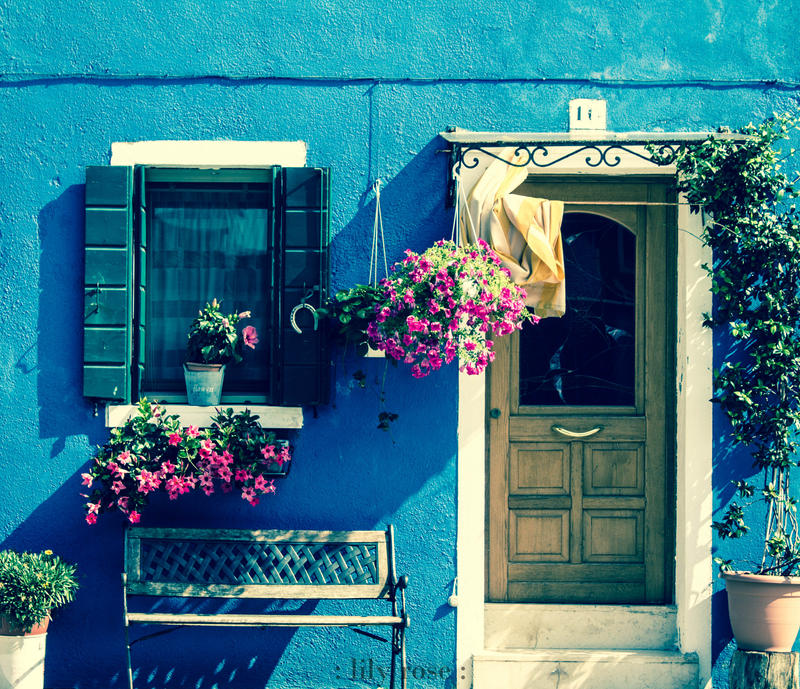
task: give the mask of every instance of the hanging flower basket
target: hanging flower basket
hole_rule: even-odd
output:
[[[192,426],[182,429],[178,415],[165,415],[160,406],[144,399],[139,402],[138,411],[123,427],[112,430],[110,440],[99,450],[89,471],[82,474],[83,484],[93,489],[85,506],[87,524],[94,524],[102,513],[119,509],[131,523],[139,522],[150,493],[164,490],[172,501],[185,494],[200,490],[208,496],[219,490],[224,493],[239,492],[242,498],[252,505],[258,504],[260,496],[275,493],[274,479],[287,475],[291,457],[288,444],[278,441],[273,433],[264,430],[258,422],[258,417],[246,411],[235,413],[230,409],[216,412],[210,427],[203,429]]]
[[[502,267],[499,256],[481,239],[476,245],[459,247],[452,241],[440,241],[422,254],[406,251],[406,258],[393,266],[391,275],[380,282],[378,290],[372,295],[374,299],[373,314],[365,328],[370,345],[396,360],[410,365],[413,377],[423,377],[458,358],[461,370],[473,375],[482,373],[495,356],[492,350],[495,338],[509,334],[521,328],[526,321],[538,322],[538,318],[526,310],[524,290],[513,284],[508,270]]]

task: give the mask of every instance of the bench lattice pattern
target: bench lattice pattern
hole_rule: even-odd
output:
[[[313,584],[378,584],[376,544],[340,543],[267,543],[207,541],[141,540],[141,581],[154,582],[176,582],[196,584],[276,584],[280,585]]]

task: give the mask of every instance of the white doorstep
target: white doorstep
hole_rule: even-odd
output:
[[[698,689],[698,664],[696,655],[665,651],[641,650],[614,651],[602,650],[547,649],[527,651],[486,651],[475,656],[473,667],[473,689]]]
[[[508,604],[488,603],[485,607],[485,648],[491,650],[529,649],[546,649],[550,648],[627,650],[631,649],[676,650],[678,645],[676,611],[674,606],[571,605],[551,604]]]

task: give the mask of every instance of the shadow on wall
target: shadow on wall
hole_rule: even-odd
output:
[[[405,249],[423,251],[439,239],[450,239],[453,209],[446,206],[448,156],[436,152],[445,146],[443,139],[437,136],[427,144],[394,176],[387,180],[382,175],[381,204],[385,231],[387,259],[389,266],[403,258]],[[333,291],[349,288],[354,284],[367,282],[369,274],[369,262],[375,210],[375,199],[371,186],[374,180],[369,180],[369,189],[361,190],[358,212],[348,224],[333,236],[331,244],[331,282]],[[379,255],[379,278],[383,277],[383,257]]]
[[[92,445],[104,442],[105,434],[101,418],[92,419],[92,410],[82,395],[82,359],[83,285],[84,247],[83,241],[84,185],[71,185],[57,198],[43,207],[38,217],[39,237],[40,241],[37,382],[40,439],[54,439],[50,454],[52,459],[64,450],[67,438],[76,435],[87,435]]]
[[[454,615],[443,607],[455,571],[455,470],[457,407],[457,370],[451,367],[420,381],[412,379],[407,367],[387,366],[384,360],[360,360],[338,357],[332,405],[314,410],[304,409],[305,427],[291,438],[295,448],[292,472],[258,507],[252,508],[237,496],[184,496],[176,504],[159,495],[142,518],[144,526],[253,528],[368,529],[396,525],[399,570],[411,574],[409,612],[415,622],[408,636],[410,662],[428,666],[453,667]],[[56,439],[50,454],[63,475],[72,476],[17,526],[1,546],[19,549],[51,548],[78,566],[81,587],[75,602],[58,613],[48,638],[47,687],[126,687],[120,575],[122,571],[122,519],[116,514],[104,515],[96,526],[84,524],[80,493],[81,460],[108,437],[101,418],[95,419],[81,395],[83,243],[83,186],[74,184],[42,209],[39,218],[41,244],[37,383],[40,437]],[[331,685],[348,668],[367,659],[388,660],[388,646],[343,630],[182,630],[135,646],[136,689],[161,686],[223,689],[246,685]],[[407,246],[419,251],[450,232],[450,212],[444,205],[445,156],[436,155],[437,142],[431,141],[384,187],[382,196],[389,263],[399,259]],[[375,200],[368,201],[332,241],[333,283],[338,289],[367,279]],[[386,377],[387,407],[401,415],[390,435],[376,428],[379,405],[372,391],[359,388],[350,375],[361,367],[370,381]],[[342,676],[347,686],[375,686],[370,678]],[[349,605],[323,601],[318,611],[347,609]],[[318,607],[313,602],[300,604],[304,613]],[[335,199],[349,190],[334,190]]]

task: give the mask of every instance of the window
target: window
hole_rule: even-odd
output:
[[[328,171],[319,168],[205,169],[111,166],[87,167],[84,344],[84,395],[96,399],[130,403],[142,395],[171,402],[185,401],[182,367],[188,327],[199,307],[216,296],[227,309],[250,309],[261,343],[242,363],[227,369],[222,401],[276,404],[318,404],[328,399],[330,365],[323,323],[317,330],[310,310],[301,309],[296,317],[299,333],[291,327],[291,312],[302,301],[318,308],[328,292]]]

